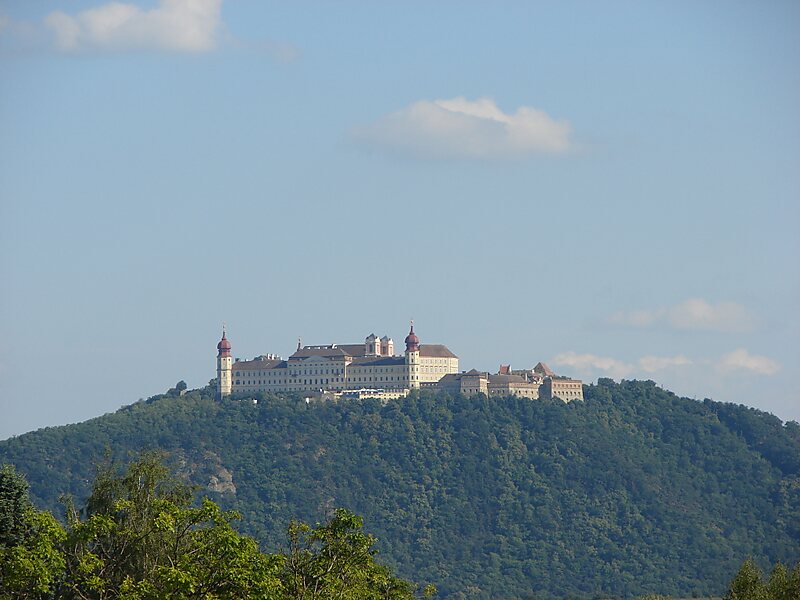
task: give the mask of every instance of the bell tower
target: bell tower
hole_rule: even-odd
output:
[[[232,386],[232,368],[231,345],[226,336],[225,326],[223,325],[222,337],[217,346],[218,351],[217,360],[217,395],[218,399],[222,399],[227,396],[231,396]]]
[[[406,347],[405,358],[408,380],[408,385],[409,389],[418,389],[420,386],[419,376],[420,372],[420,356],[419,339],[414,332],[413,320],[412,319],[409,333],[405,340]]]

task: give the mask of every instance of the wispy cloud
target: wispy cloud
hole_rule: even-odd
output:
[[[742,373],[769,376],[775,375],[781,368],[780,364],[774,360],[765,356],[754,355],[742,348],[726,354],[717,359],[693,359],[683,355],[669,356],[645,355],[633,361],[625,361],[615,358],[587,353],[565,352],[557,355],[550,360],[553,365],[573,369],[583,376],[609,376],[613,378],[623,378],[649,376],[669,371],[673,373],[682,372],[689,368],[703,372],[710,378],[714,373],[728,375],[735,371]]]
[[[45,26],[53,32],[57,47],[63,52],[142,50],[189,52],[206,52],[216,48],[221,24],[221,0],[161,0],[157,6],[149,10],[145,10],[133,4],[111,2],[71,15],[58,11],[50,13],[44,20]]]
[[[650,356],[643,356],[635,362],[627,362],[610,357],[606,357],[588,353],[582,354],[569,351],[557,355],[550,361],[554,364],[575,369],[583,374],[593,374],[598,372],[616,378],[623,378],[640,374],[653,374],[671,368],[689,366],[693,364],[692,360],[682,355],[668,357]]]
[[[528,106],[521,106],[512,114],[503,112],[492,99],[483,98],[473,101],[459,97],[451,99],[422,100],[382,118],[370,125],[353,130],[354,138],[363,143],[426,158],[512,159],[538,154],[565,154],[575,148],[570,138],[572,129],[568,121],[554,119],[542,110]]]
[[[669,357],[649,356],[641,357],[638,361],[638,367],[643,371],[647,373],[654,373],[671,368],[689,366],[695,364],[692,360],[682,355]]]
[[[618,312],[609,319],[610,324],[641,328],[664,326],[681,330],[713,331],[722,332],[742,332],[751,331],[755,325],[755,319],[743,306],[734,302],[723,302],[712,304],[702,298],[692,298],[671,307],[652,309],[644,309],[627,312]]]
[[[764,356],[750,354],[747,350],[740,348],[721,357],[717,365],[719,369],[726,372],[735,371],[750,371],[757,374],[769,376],[777,373],[780,369],[780,364],[774,360]]]

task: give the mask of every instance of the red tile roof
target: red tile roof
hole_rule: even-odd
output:
[[[543,375],[551,377],[555,376],[555,374],[544,362],[540,362],[533,368],[534,372],[539,373]]]

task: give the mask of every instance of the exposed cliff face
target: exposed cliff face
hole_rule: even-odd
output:
[[[221,494],[230,494],[235,495],[237,490],[234,483],[232,471],[224,466],[221,457],[214,451],[186,451],[182,449],[177,449],[171,452],[170,459],[176,463],[179,474],[186,479],[194,482],[206,491]]]
[[[212,492],[223,494],[224,493],[231,493],[235,495],[237,490],[233,480],[233,475],[231,471],[222,466],[221,462],[217,465],[216,473],[210,475],[208,482],[207,489]],[[207,453],[212,455],[218,460],[220,460],[218,456],[212,453]]]

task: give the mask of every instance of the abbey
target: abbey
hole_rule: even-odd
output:
[[[395,355],[394,341],[386,335],[380,338],[371,333],[362,344],[336,344],[303,346],[298,342],[296,351],[285,361],[273,353],[244,361],[232,358],[231,347],[224,328],[222,337],[217,346],[217,396],[222,398],[239,393],[270,392],[299,392],[358,398],[372,397],[387,400],[403,397],[412,389],[434,388],[468,396],[479,394],[498,397],[515,396],[533,399],[544,398],[559,398],[565,402],[583,399],[583,385],[581,381],[557,375],[541,361],[532,369],[512,370],[510,365],[501,365],[497,374],[477,370],[459,371],[459,358],[443,344],[421,344],[412,324],[405,341],[404,355]]]
[[[412,324],[405,341],[405,353],[401,356],[394,355],[394,341],[387,336],[379,338],[373,334],[369,335],[362,344],[340,344],[301,346],[286,360],[274,355],[263,355],[247,361],[233,360],[231,353],[231,343],[227,340],[225,330],[217,347],[217,393],[220,398],[243,392],[294,392],[345,392],[349,390],[380,390],[385,394],[403,395],[409,390],[436,384],[446,375],[459,373],[459,358],[445,346],[440,344],[421,344]]]

